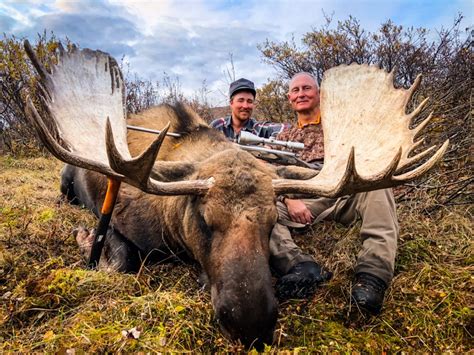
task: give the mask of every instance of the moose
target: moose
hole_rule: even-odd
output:
[[[393,75],[369,65],[345,65],[328,70],[321,86],[321,101],[326,152],[324,166],[320,172],[300,167],[276,167],[261,161],[227,140],[218,132],[213,130],[190,108],[181,104],[159,106],[127,118],[124,108],[125,87],[122,75],[115,60],[103,51],[58,48],[57,62],[48,72],[36,57],[29,43],[25,41],[25,49],[39,75],[39,100],[27,99],[27,113],[40,138],[53,155],[67,164],[62,173],[61,189],[69,198],[78,200],[98,215],[106,194],[108,178],[122,182],[103,250],[103,265],[125,272],[136,271],[144,260],[154,262],[166,259],[171,254],[184,253],[197,262],[208,280],[213,308],[222,332],[230,339],[238,340],[247,345],[271,344],[278,314],[278,304],[274,294],[269,263],[269,235],[278,217],[275,202],[276,196],[285,193],[300,193],[325,196],[337,196],[393,186],[415,179],[425,173],[439,161],[447,148],[447,141],[428,159],[424,159],[435,147],[413,155],[413,151],[422,142],[414,140],[430,118],[411,130],[408,126],[425,104],[426,100],[410,114],[405,114],[405,108],[419,82],[419,77],[409,90],[393,88]],[[90,253],[93,233],[83,229],[76,234],[80,246]],[[136,131],[127,131],[128,124],[162,131],[158,136]],[[169,137],[169,132],[180,133]]]

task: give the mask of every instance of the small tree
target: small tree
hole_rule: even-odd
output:
[[[257,90],[257,107],[259,120],[269,120],[279,122],[289,122],[294,121],[294,115],[291,109],[288,99],[287,100],[288,85],[279,80],[273,80],[264,85],[262,88]]]
[[[122,59],[120,64],[120,68],[123,74],[126,88],[126,106],[127,112],[135,114],[148,108],[154,105],[157,105],[159,101],[159,82],[154,83],[151,81],[140,78],[136,73],[132,73],[130,69],[130,64]]]
[[[38,146],[35,138],[35,134],[25,114],[26,96],[29,95],[35,100],[36,80],[33,69],[30,63],[26,58],[23,46],[23,41],[13,36],[9,37],[4,34],[3,38],[0,42],[0,152],[9,152],[15,154],[30,154],[38,151]],[[38,58],[44,62],[46,68],[49,68],[50,64],[56,60],[55,53],[59,43],[53,33],[48,36],[45,30],[42,34],[38,34],[34,49]]]

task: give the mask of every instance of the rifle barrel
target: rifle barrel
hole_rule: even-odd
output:
[[[127,125],[127,129],[143,132],[155,134],[159,134],[162,132],[159,130],[155,130],[141,127],[129,125]],[[179,133],[175,133],[169,132],[165,134],[168,136],[176,137],[180,137],[183,136]]]
[[[268,153],[271,153],[282,156],[287,156],[294,157],[297,155],[294,153],[285,151],[275,150],[257,146],[251,145],[246,145],[238,144],[239,148],[250,151],[256,151]]]

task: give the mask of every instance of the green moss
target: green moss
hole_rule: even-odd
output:
[[[40,223],[47,223],[54,219],[55,217],[55,210],[50,208],[42,211],[41,212],[38,217]]]

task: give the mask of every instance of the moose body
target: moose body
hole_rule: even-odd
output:
[[[239,339],[247,345],[255,341],[271,343],[277,316],[277,306],[271,282],[268,241],[271,229],[277,218],[271,179],[275,177],[273,171],[248,153],[240,150],[189,110],[179,104],[174,107],[168,106],[155,107],[128,120],[133,125],[160,129],[170,120],[173,132],[182,132],[183,138],[171,138],[163,143],[157,161],[179,161],[179,169],[160,172],[160,180],[165,181],[180,178],[200,179],[214,177],[216,184],[204,195],[159,196],[147,194],[132,186],[123,183],[118,196],[103,254],[106,263],[118,270],[126,272],[136,271],[144,260],[163,260],[173,254],[184,251],[201,266],[209,281],[212,303],[223,332],[233,339]],[[62,172],[61,191],[71,199],[77,199],[97,214],[100,209],[106,190],[106,178],[102,175],[92,171],[67,165]],[[139,153],[153,141],[153,135],[129,130],[128,136],[129,146],[132,155]],[[192,167],[188,166],[181,162],[193,162]]]

